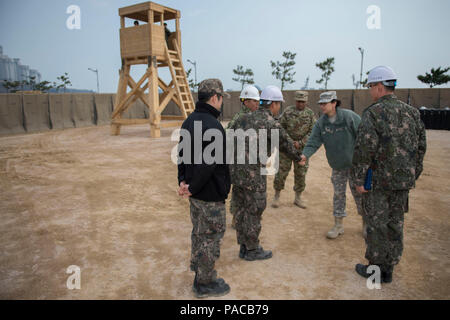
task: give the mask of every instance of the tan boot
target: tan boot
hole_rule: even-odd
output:
[[[275,190],[275,193],[274,198],[272,203],[272,207],[274,208],[278,208],[279,206],[280,191],[279,190]]]
[[[296,191],[295,196],[294,204],[303,209],[306,209],[307,208],[305,204],[301,199],[301,193]]]
[[[334,239],[338,237],[339,235],[344,234],[343,221],[343,217],[335,217],[335,225],[327,234],[327,238],[332,239]]]

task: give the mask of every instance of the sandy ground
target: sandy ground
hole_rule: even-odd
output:
[[[83,128],[37,134],[0,137],[0,299],[195,299],[191,290],[193,274],[189,269],[191,224],[188,201],[177,196],[176,166],[170,161],[170,152],[175,143],[170,140],[171,129],[165,129],[161,139],[150,139],[148,125],[123,127],[121,136],[109,136],[109,126]],[[345,234],[334,241],[326,239],[325,234],[333,226],[331,173],[322,148],[312,159],[307,178],[307,188],[304,195],[309,208],[303,210],[293,205],[293,172],[288,178],[279,209],[267,208],[264,214],[261,240],[264,247],[273,250],[273,258],[265,261],[249,262],[239,259],[235,231],[230,227],[231,217],[227,212],[227,230],[222,243],[221,256],[216,265],[217,272],[231,285],[231,292],[222,299],[450,299],[450,131],[427,131],[428,151],[425,158],[424,172],[415,189],[410,194],[410,211],[405,217],[404,256],[395,270],[394,283],[382,286],[382,290],[368,290],[365,281],[354,272],[354,264],[364,261],[365,244],[361,235],[361,222],[349,190],[347,203],[349,216],[345,220]],[[71,265],[79,266],[81,271],[81,289],[68,290],[66,284],[69,275],[65,270]],[[268,177],[268,204],[273,196],[273,177]]]

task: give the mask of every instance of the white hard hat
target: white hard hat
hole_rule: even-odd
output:
[[[283,96],[281,91],[278,87],[273,85],[270,85],[268,86],[262,90],[261,95],[261,100],[273,101],[277,101],[284,102]]]
[[[386,66],[378,66],[369,71],[367,85],[371,83],[383,82],[384,85],[391,86],[395,86],[396,84],[397,77],[394,71],[390,67]]]
[[[245,99],[258,100],[259,102],[260,98],[259,92],[258,90],[255,86],[250,85],[248,86],[247,86],[242,90],[240,95],[240,99]]]

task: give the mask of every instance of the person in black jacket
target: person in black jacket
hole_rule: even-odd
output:
[[[226,134],[218,119],[225,94],[221,81],[217,79],[206,79],[199,84],[198,95],[199,100],[194,111],[182,124],[178,149],[178,178],[179,188],[178,192],[180,196],[189,197],[191,219],[193,226],[191,237],[191,270],[195,272],[193,291],[197,297],[220,296],[227,294],[230,290],[229,285],[221,278],[217,279],[217,273],[214,269],[215,261],[220,257],[220,244],[226,228],[226,215],[225,202],[231,187],[229,168],[226,162]],[[207,136],[212,136],[210,140]]]

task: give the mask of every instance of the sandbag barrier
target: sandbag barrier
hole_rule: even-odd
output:
[[[109,125],[116,94],[73,93],[69,94],[21,94],[11,93],[9,94],[0,94],[0,135],[40,132],[98,125]],[[435,89],[397,89],[395,93],[399,99],[417,108],[428,107],[421,112],[421,117],[427,129],[450,130],[449,110],[443,109],[450,106],[450,88]],[[372,102],[368,89],[359,90],[336,90],[338,98],[342,101],[342,108],[353,110],[360,115]],[[224,108],[220,120],[230,120],[241,108],[239,97],[240,92],[230,92],[231,99],[224,99]],[[124,114],[124,118],[149,118],[148,108],[139,98]],[[325,90],[307,90],[309,94],[309,106],[314,112],[317,117],[320,115],[318,103],[320,94]],[[295,90],[284,90],[285,102],[282,108],[295,104],[294,98]],[[162,114],[167,115],[181,115],[179,108],[171,101]],[[192,94],[196,101],[196,93]]]

